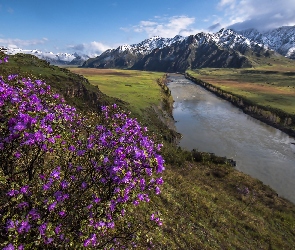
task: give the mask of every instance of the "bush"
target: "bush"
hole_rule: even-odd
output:
[[[136,119],[130,119],[127,114],[119,110],[115,104],[109,107],[103,107],[101,116],[91,112],[87,118],[78,113],[76,109],[66,104],[63,98],[51,91],[50,87],[40,80],[21,79],[16,75],[9,75],[7,81],[0,79],[0,245],[6,249],[17,249],[76,248],[91,247],[108,249],[112,247],[127,247],[129,241],[135,240],[137,222],[131,211],[140,203],[149,201],[151,193],[160,194],[160,186],[163,182],[161,174],[164,169],[164,161],[159,152],[162,145],[156,145],[147,135],[147,129],[140,126]],[[149,221],[153,225],[162,223],[158,216],[151,214]]]

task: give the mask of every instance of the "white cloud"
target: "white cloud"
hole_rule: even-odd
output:
[[[2,38],[0,38],[0,45],[6,47],[17,48],[21,48],[25,47],[39,44],[43,44],[49,40],[47,38],[39,39],[28,40],[14,39],[6,38],[8,39]]]
[[[225,5],[234,6],[236,1],[237,0],[221,0],[218,5],[220,7],[227,6]]]
[[[158,15],[154,20],[143,20],[137,25],[130,28],[121,28],[121,30],[127,31],[132,31],[140,33],[146,33],[150,37],[154,36],[158,36],[167,38],[171,38],[177,35],[185,36],[197,33],[201,31],[196,29],[192,26],[195,22],[195,17],[179,16],[175,16],[168,18],[166,17],[161,19]]]
[[[111,46],[104,44],[100,42],[92,41],[94,42],[78,44],[74,45],[69,45],[68,48],[73,52],[79,52],[88,55],[92,57],[95,57],[99,55],[103,52],[108,49],[113,48],[113,46]]]
[[[223,26],[228,26],[237,29],[256,28],[261,31],[270,29],[275,28],[286,25],[295,25],[295,4],[294,0],[220,0],[217,7],[225,12],[225,17],[222,22]]]

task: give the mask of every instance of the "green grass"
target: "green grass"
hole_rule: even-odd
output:
[[[159,106],[161,102],[162,98],[161,93],[161,89],[157,83],[157,79],[163,77],[164,73],[158,72],[135,71],[129,70],[114,70],[78,68],[68,68],[73,72],[78,74],[82,74],[89,80],[91,84],[98,87],[101,91],[109,96],[121,99],[129,104],[129,107],[132,112],[142,115],[142,111],[147,108],[153,105]]]
[[[271,66],[267,65],[261,66],[254,69],[201,69],[187,72],[194,77],[202,80],[231,93],[249,100],[253,103],[263,106],[268,106],[272,108],[279,109],[289,114],[294,115],[295,113],[295,62],[283,66],[273,65]]]
[[[154,202],[161,209],[164,222],[163,229],[151,233],[157,249],[279,249],[295,249],[295,210],[293,205],[277,196],[271,189],[265,186],[260,182],[228,166],[219,166],[215,164],[188,163],[180,167],[168,166],[165,175],[165,184],[161,196],[154,198]],[[249,188],[250,193],[246,195],[241,194],[239,189]]]

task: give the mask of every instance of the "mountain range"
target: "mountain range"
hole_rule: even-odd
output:
[[[45,52],[38,50],[26,50],[18,48],[7,48],[6,53],[11,55],[22,53],[34,55],[55,65],[75,65],[84,67],[105,68],[118,68],[175,72],[182,72],[189,68],[212,67],[232,67],[236,68],[245,67],[250,67],[256,65],[252,58],[276,56],[281,55],[291,59],[295,59],[295,26],[284,26],[282,27],[261,33],[255,29],[249,29],[240,31],[236,31],[231,29],[222,29],[215,33],[206,33],[202,32],[195,35],[184,37],[178,35],[173,38],[164,38],[157,36],[147,39],[137,44],[119,46],[115,49],[108,49],[100,55],[95,58],[91,58],[87,55],[79,53],[59,53]]]
[[[90,58],[89,56],[82,54],[75,53],[71,54],[67,53],[56,53],[56,54],[52,52],[44,52],[40,50],[26,50],[19,48],[5,48],[5,53],[9,55],[14,55],[19,53],[28,54],[34,55],[40,59],[46,60],[47,61],[54,65],[82,65],[86,60]]]
[[[145,40],[138,44],[120,46],[115,49],[111,49],[107,50],[97,57],[88,59],[81,67],[110,68],[125,68],[143,70],[165,71],[170,72],[183,72],[187,69],[206,67],[231,67],[235,68],[246,67],[250,67],[255,65],[255,58],[277,56],[281,55],[295,60],[295,26],[286,26],[263,33],[261,33],[254,29],[250,29],[242,31],[236,31],[229,29],[222,29],[215,33],[206,33],[202,32],[195,35],[185,37],[177,36],[173,38],[167,38],[155,37]]]

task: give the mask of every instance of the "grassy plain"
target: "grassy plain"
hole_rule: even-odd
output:
[[[283,64],[277,64],[273,62],[272,64],[266,64],[255,68],[247,69],[219,69],[207,68],[190,71],[187,72],[194,77],[202,80],[231,93],[249,100],[256,104],[263,106],[269,106],[273,108],[282,110],[289,114],[295,114],[295,62],[288,61]]]
[[[107,95],[113,97],[118,98],[128,103],[129,107],[132,112],[141,115],[143,110],[153,105],[159,106],[162,99],[161,94],[161,90],[157,83],[157,79],[163,77],[164,73],[158,72],[135,71],[129,70],[105,69],[81,68],[68,68],[73,72],[82,75],[87,78],[92,85],[98,86],[101,91]]]

